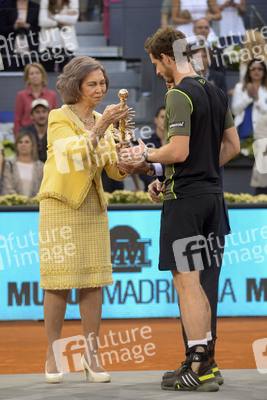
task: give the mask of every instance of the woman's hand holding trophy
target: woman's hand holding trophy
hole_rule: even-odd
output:
[[[116,147],[118,153],[119,161],[117,164],[119,168],[122,173],[129,173],[134,174],[147,173],[149,169],[149,164],[145,162],[139,154],[140,153],[142,154],[145,149],[146,149],[146,145],[139,139],[138,140],[139,146],[131,147],[131,141],[135,139],[133,131],[135,123],[133,121],[133,117],[135,113],[130,107],[127,114],[119,120],[119,129],[113,129],[113,134],[114,138],[117,143]],[[121,89],[118,94],[121,104],[121,108],[127,107],[126,103],[128,95],[128,91],[125,89]]]
[[[136,112],[131,109],[133,108],[129,108],[127,114],[119,120],[119,125],[118,129],[114,128],[113,131],[113,135],[116,142],[118,142],[117,148],[128,147],[130,146],[130,142],[134,139],[134,134],[133,132],[135,123],[133,122],[133,118]],[[118,94],[118,96],[120,99],[121,108],[122,110],[126,107],[127,107],[126,103],[128,95],[128,91],[125,89],[121,89]]]

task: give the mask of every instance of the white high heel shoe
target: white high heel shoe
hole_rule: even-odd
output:
[[[63,380],[63,372],[57,373],[48,373],[47,370],[47,363],[46,361],[45,370],[45,381],[48,383],[61,383]]]
[[[89,381],[90,376],[92,378],[90,379],[94,382],[99,383],[110,382],[111,380],[111,376],[106,372],[95,372],[90,368],[83,355],[81,359],[81,363],[84,370],[85,380]]]

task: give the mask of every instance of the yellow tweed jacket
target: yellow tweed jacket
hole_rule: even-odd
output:
[[[88,133],[83,124],[67,105],[63,105],[60,109],[52,110],[49,115],[48,126],[48,141],[47,160],[44,167],[44,175],[38,196],[40,200],[51,197],[61,200],[76,209],[81,205],[87,194],[94,179],[99,197],[102,209],[106,208],[106,202],[103,189],[101,177],[101,173],[104,167],[110,178],[120,181],[124,179],[127,175],[121,175],[116,165],[117,157],[114,140],[111,133],[112,125],[107,130],[104,137],[99,141],[98,145],[94,149],[88,138]],[[94,111],[95,123],[100,119],[101,114]]]

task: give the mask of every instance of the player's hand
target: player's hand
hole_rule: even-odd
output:
[[[165,187],[165,183],[161,182],[158,179],[149,184],[148,188],[148,192],[152,200],[156,202],[160,202],[160,199],[159,194],[163,191]]]
[[[150,167],[149,168],[149,163],[145,162],[135,163],[137,162],[131,162],[133,161],[127,162],[119,161],[117,164],[118,169],[122,172],[124,173],[131,174],[145,174],[149,171]]]
[[[138,139],[138,141],[139,145],[137,146],[125,148],[121,148],[119,152],[119,157],[120,161],[129,162],[133,162],[138,163],[143,162],[145,161],[143,155],[146,149],[146,146],[144,142],[140,139]]]

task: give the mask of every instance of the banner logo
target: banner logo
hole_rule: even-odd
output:
[[[114,227],[110,230],[111,246],[111,258],[114,270],[112,272],[141,272],[142,267],[151,267],[151,261],[148,257],[148,246],[151,246],[151,239],[142,239],[137,231],[131,227],[124,225]]]

